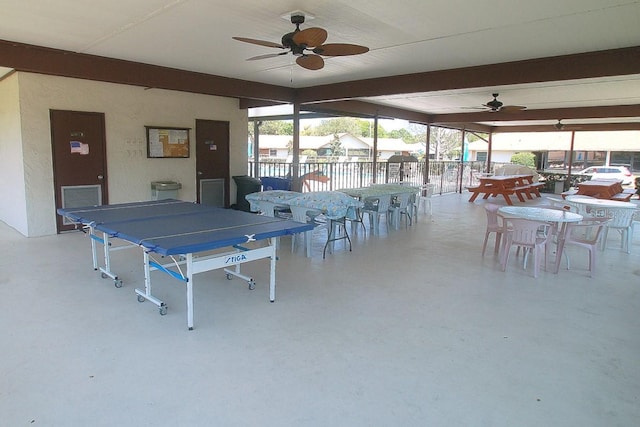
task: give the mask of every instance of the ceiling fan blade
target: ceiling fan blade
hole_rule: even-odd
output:
[[[232,39],[248,43],[255,44],[263,46],[270,47],[285,49],[286,48],[282,45],[278,43],[267,41],[248,38],[240,37],[232,37]]]
[[[315,27],[311,27],[313,28],[308,28],[295,33],[293,36],[293,40],[295,44],[299,46],[304,45],[307,47],[314,47],[322,45],[327,38],[327,31],[321,28]]]
[[[297,57],[296,61],[297,64],[306,69],[313,70],[318,70],[324,67],[324,61],[321,56],[315,55],[305,55]]]
[[[255,56],[247,59],[247,61],[258,60],[264,59],[285,55],[290,52],[286,51],[284,52],[269,54],[267,54]]]
[[[321,45],[312,50],[313,52],[320,55],[329,56],[342,56],[362,54],[369,51],[368,47],[353,44],[331,43],[327,44]]]
[[[504,112],[517,112],[525,110],[526,108],[525,106],[509,105],[505,106],[502,106],[499,110],[499,111]]]

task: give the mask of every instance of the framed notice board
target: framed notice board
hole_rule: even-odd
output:
[[[188,158],[190,154],[189,132],[191,128],[160,127],[158,126],[145,126],[147,139],[147,158]]]

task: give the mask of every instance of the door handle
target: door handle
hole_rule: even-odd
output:
[[[98,175],[97,178],[98,180],[102,180],[103,179],[103,175]]]
[[[203,173],[200,171],[198,171],[197,174],[199,176],[201,176]]]

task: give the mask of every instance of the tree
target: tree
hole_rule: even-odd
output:
[[[360,135],[360,127],[355,118],[347,117],[340,117],[337,118],[322,120],[319,125],[312,129],[311,134],[320,136],[333,134],[332,135],[343,133],[349,133],[355,135]]]
[[[430,144],[432,148],[435,148],[435,154],[436,160],[448,160],[458,158],[460,157],[461,145],[461,131],[445,128],[435,126],[431,126],[430,135]],[[414,141],[419,142],[422,146],[426,148],[426,126],[420,125],[413,125],[408,128],[413,131]]]
[[[360,119],[356,119],[360,129],[359,133],[353,135],[360,136],[369,138],[373,138],[374,134],[374,120],[371,119],[367,120]],[[377,132],[378,134],[378,138],[384,138],[388,137],[388,132],[381,126],[383,125],[378,124]]]
[[[418,135],[413,134],[408,130],[403,128],[401,129],[397,129],[393,130],[388,133],[388,137],[391,138],[402,139],[404,142],[409,144],[418,142]]]
[[[293,135],[293,122],[291,121],[267,120],[269,121],[263,121],[260,127],[260,133],[267,135]]]
[[[338,134],[334,134],[333,138],[329,145],[330,147],[331,153],[331,157],[337,157],[341,156],[345,154],[345,152],[344,148],[343,148]]]
[[[528,152],[521,152],[514,154],[511,158],[511,163],[518,164],[530,167],[535,169],[535,154]]]

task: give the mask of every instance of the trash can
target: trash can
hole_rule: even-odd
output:
[[[290,178],[278,177],[261,177],[263,191],[276,190],[285,190],[289,191],[291,188],[292,182]]]
[[[178,191],[182,186],[180,183],[172,181],[155,181],[151,183],[151,194],[152,200],[174,199],[178,199]]]
[[[250,203],[246,200],[245,195],[261,191],[262,182],[258,179],[245,175],[241,176],[232,176],[235,182],[237,187],[237,193],[235,209],[244,211],[251,212]]]

